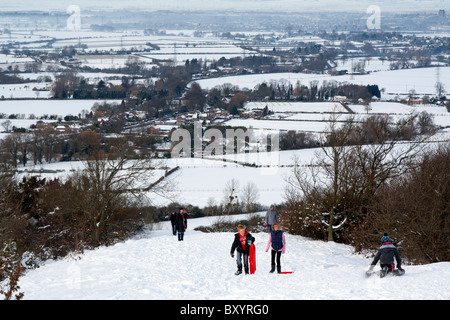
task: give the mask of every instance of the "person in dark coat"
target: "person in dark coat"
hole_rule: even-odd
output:
[[[272,225],[273,223],[277,223],[279,222],[277,213],[275,207],[276,206],[272,204],[270,207],[270,208],[266,213],[265,222],[267,226],[269,234],[272,230]]]
[[[255,239],[250,233],[246,231],[244,225],[238,225],[238,233],[235,234],[234,240],[232,244],[230,254],[233,259],[234,257],[234,252],[237,251],[236,260],[238,270],[236,271],[235,275],[238,275],[242,273],[242,265],[244,265],[245,274],[249,274],[249,250],[250,246],[254,243]],[[243,264],[242,262],[243,259]]]
[[[389,236],[385,233],[381,240],[381,246],[378,252],[374,258],[368,271],[367,272],[368,274],[372,272],[376,264],[380,261],[380,266],[382,269],[380,276],[383,277],[387,274],[393,272],[395,268],[394,267],[394,256],[397,263],[397,269],[402,270],[401,265],[402,261],[398,252],[397,248],[393,245]]]
[[[177,231],[176,227],[176,223],[177,213],[174,211],[172,211],[170,215],[170,219],[172,228],[173,235],[176,235],[176,231]]]
[[[187,214],[185,209],[180,207],[179,212],[176,217],[176,228],[178,232],[178,241],[184,241],[184,234],[187,228]]]

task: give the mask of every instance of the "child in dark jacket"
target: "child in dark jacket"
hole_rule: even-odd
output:
[[[279,224],[275,222],[272,225],[272,230],[271,230],[266,250],[267,253],[270,247],[272,247],[271,254],[271,268],[270,273],[273,273],[275,270],[275,257],[277,264],[277,273],[281,273],[281,262],[280,264],[281,254],[285,254],[286,246],[285,237],[283,231],[279,230]]]
[[[249,250],[250,246],[254,243],[255,239],[250,233],[246,231],[244,225],[238,225],[238,233],[236,233],[232,245],[230,254],[233,259],[234,257],[234,252],[237,251],[236,261],[238,270],[236,271],[235,275],[238,275],[242,273],[242,265],[244,265],[245,274],[249,274]]]
[[[381,246],[378,252],[374,258],[369,269],[366,274],[372,273],[374,268],[376,264],[380,261],[380,266],[382,269],[380,275],[382,277],[386,276],[385,275],[394,271],[394,256],[397,263],[397,269],[402,270],[401,265],[402,261],[398,252],[397,248],[393,245],[389,237],[386,232],[381,239]]]
[[[176,223],[177,213],[174,211],[172,211],[170,215],[170,219],[172,228],[172,231],[173,235],[176,235],[177,228],[176,227]]]
[[[176,228],[178,232],[178,241],[183,241],[184,239],[184,234],[187,228],[187,213],[185,209],[184,208],[180,208],[175,220]]]

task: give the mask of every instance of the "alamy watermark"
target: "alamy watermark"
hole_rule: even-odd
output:
[[[258,165],[261,170],[261,174],[266,175],[276,174],[280,162],[279,145],[280,135],[278,130],[263,130],[265,131],[250,129],[225,129],[225,137],[220,129],[211,128],[204,131],[200,121],[194,123],[193,132],[183,128],[178,128],[172,133],[171,140],[174,145],[171,152],[171,158],[205,158],[214,157],[214,159],[222,159],[226,161]]]
[[[366,13],[371,15],[367,18],[366,22],[367,28],[370,30],[380,30],[381,28],[381,8],[376,5],[372,5],[367,8]]]
[[[68,30],[77,31],[81,30],[81,10],[79,6],[77,5],[72,5],[67,8],[66,12],[71,15],[67,20],[66,24]]]

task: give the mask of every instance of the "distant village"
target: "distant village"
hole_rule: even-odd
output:
[[[309,28],[270,25],[255,32],[238,32],[224,27],[221,31],[211,31],[213,24],[188,36],[182,32],[171,34],[161,27],[128,32],[128,26],[100,25],[92,21],[85,37],[59,38],[40,35],[37,29],[24,34],[16,33],[6,26],[0,27],[0,99],[0,103],[13,100],[21,101],[25,104],[40,100],[61,102],[61,111],[66,101],[96,101],[93,105],[77,114],[47,114],[41,115],[17,113],[0,109],[0,131],[4,133],[24,133],[43,132],[60,134],[61,138],[49,142],[49,155],[58,154],[60,159],[71,159],[89,151],[80,149],[67,138],[88,131],[96,133],[101,138],[112,134],[148,135],[147,141],[139,141],[137,148],[153,150],[160,156],[167,155],[171,147],[170,134],[175,128],[192,126],[194,121],[201,121],[204,126],[226,126],[231,119],[273,119],[270,103],[327,102],[337,103],[350,113],[349,104],[367,106],[381,99],[384,89],[375,84],[368,85],[331,81],[300,83],[282,81],[262,82],[253,88],[240,88],[234,82],[211,88],[203,88],[198,84],[205,79],[287,72],[314,75],[346,75],[353,77],[377,72],[371,64],[381,64],[385,70],[435,68],[437,73],[433,82],[435,89],[424,95],[416,93],[414,89],[396,97],[395,101],[408,105],[430,104],[450,107],[444,83],[440,82],[439,69],[450,66],[450,37],[445,35],[448,25],[447,12],[441,10],[435,13],[428,13],[416,21],[423,29],[444,30],[443,34],[430,35],[396,31],[408,27],[409,15],[385,22],[385,30],[367,30],[367,26],[358,26],[356,30],[345,24],[339,26],[343,31],[334,29],[314,30],[314,17]],[[91,42],[91,32],[108,32],[115,39],[105,47]],[[22,126],[12,122],[19,119],[35,119],[35,124]],[[52,16],[42,28],[52,28],[59,20]],[[23,19],[33,19],[33,13],[24,14]],[[15,20],[5,13],[5,19],[13,24]],[[218,49],[219,55],[210,54]],[[135,28],[143,26],[136,22]],[[175,42],[166,41],[167,36]],[[31,143],[31,138],[23,138]]]

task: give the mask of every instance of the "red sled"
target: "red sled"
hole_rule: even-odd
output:
[[[281,274],[291,274],[294,272],[292,271],[285,271],[281,272]]]
[[[256,251],[255,246],[256,245],[252,244],[249,249],[249,268],[250,274],[254,274],[256,270]]]

